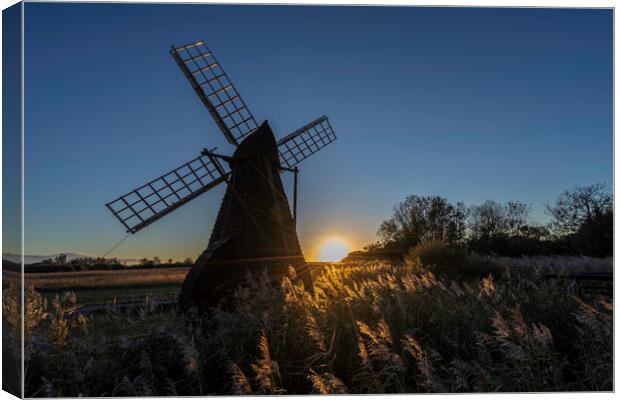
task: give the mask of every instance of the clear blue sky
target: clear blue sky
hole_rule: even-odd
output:
[[[267,118],[279,137],[323,114],[329,115],[340,140],[303,163],[300,177],[299,232],[303,248],[311,258],[322,237],[344,236],[356,247],[374,240],[378,225],[391,214],[393,205],[411,194],[446,196],[447,200],[476,204],[488,199],[525,201],[534,207],[533,219],[544,221],[544,204],[569,187],[597,182],[612,184],[612,10],[236,6],[192,5],[26,4],[25,41],[26,105],[26,254],[46,254],[72,250],[102,256],[125,232],[103,204],[198,155],[203,146],[218,146],[223,153],[232,151],[168,53],[169,46],[205,38],[259,121]],[[223,192],[223,186],[204,195],[127,240],[113,255],[121,257],[195,257],[205,248]]]

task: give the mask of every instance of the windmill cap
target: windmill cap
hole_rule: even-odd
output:
[[[279,164],[279,157],[277,143],[273,132],[266,119],[254,132],[246,137],[238,146],[232,158],[232,162],[239,161],[250,158],[254,159],[267,158]]]

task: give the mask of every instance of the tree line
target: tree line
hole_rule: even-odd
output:
[[[479,205],[467,206],[462,202],[450,203],[445,197],[411,195],[394,207],[393,215],[381,224],[378,231],[379,241],[366,247],[366,251],[404,252],[408,249],[429,240],[438,240],[452,246],[464,247],[481,254],[493,254],[509,256],[534,255],[586,255],[600,257],[612,256],[613,250],[613,197],[606,185],[600,183],[587,186],[577,186],[560,194],[554,203],[545,205],[546,212],[550,217],[550,223],[538,224],[530,220],[531,205],[518,201],[498,202],[494,200],[488,200]]]
[[[132,269],[141,269],[171,267],[190,267],[193,263],[193,259],[188,257],[181,261],[176,261],[172,259],[163,260],[158,257],[140,259],[137,263],[128,264],[124,261],[117,258],[89,257],[80,257],[69,260],[66,254],[62,253],[55,257],[47,259],[39,263],[31,264],[25,266],[25,272],[49,272],[72,271],[101,270]]]

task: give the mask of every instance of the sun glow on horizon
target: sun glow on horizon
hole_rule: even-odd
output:
[[[348,242],[342,238],[336,237],[330,237],[323,241],[319,249],[318,258],[319,261],[328,262],[340,261],[343,258],[348,254],[350,250],[350,246]]]

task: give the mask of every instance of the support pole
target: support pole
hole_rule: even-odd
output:
[[[297,207],[298,177],[298,171],[299,173],[298,167],[293,168],[294,176],[294,189],[293,210],[293,221],[296,228],[297,214]]]

